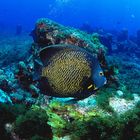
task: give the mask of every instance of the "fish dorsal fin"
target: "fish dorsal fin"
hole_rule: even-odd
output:
[[[39,55],[40,58],[43,63],[47,62],[45,61],[48,60],[53,56],[60,51],[64,50],[67,51],[77,50],[80,48],[78,46],[74,46],[65,44],[60,44],[56,45],[51,45],[44,48],[40,50]]]

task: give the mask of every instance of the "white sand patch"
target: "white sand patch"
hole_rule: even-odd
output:
[[[133,109],[138,101],[140,101],[140,97],[138,95],[134,94],[134,100],[129,100],[129,101],[125,99],[123,99],[116,97],[110,98],[109,104],[114,110],[116,112],[119,114],[125,113],[127,111]]]

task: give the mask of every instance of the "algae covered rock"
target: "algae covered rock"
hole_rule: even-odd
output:
[[[104,50],[104,46],[100,44],[97,45],[96,42],[93,41],[92,37],[93,36],[77,29],[69,27],[66,27],[55,22],[46,18],[41,18],[43,19],[39,19],[36,23],[35,28],[32,32],[31,34],[34,40],[34,42],[39,44],[39,46],[43,47],[45,46],[57,44],[69,44],[77,46],[84,48],[89,51],[95,53],[96,51],[97,53],[99,48],[103,48]]]

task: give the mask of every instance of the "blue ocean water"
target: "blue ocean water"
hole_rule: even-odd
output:
[[[1,6],[0,13],[0,28],[12,30],[17,24],[21,24],[25,30],[30,30],[34,25],[35,21],[39,18],[43,17],[47,17],[65,25],[67,25],[77,27],[81,26],[84,23],[88,23],[92,26],[95,27],[99,27],[115,29],[128,28],[130,32],[135,32],[139,27],[140,20],[139,9],[140,2],[137,0],[133,1],[133,0],[83,0],[80,1],[76,0],[40,0],[42,1],[38,0],[33,1],[33,0],[28,1],[28,0],[21,1],[15,0],[13,1],[9,0],[5,0],[7,1],[2,1],[0,2]]]
[[[140,140],[140,13],[140,0],[8,0],[2,1],[0,1],[0,140]]]

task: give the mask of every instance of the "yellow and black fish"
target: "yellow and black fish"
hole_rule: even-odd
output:
[[[68,97],[81,98],[85,98],[92,94],[99,88],[103,86],[106,82],[106,78],[105,78],[102,70],[96,57],[91,54],[85,50],[80,48],[76,46],[68,45],[62,45],[60,44],[56,45],[48,46],[40,51],[39,56],[43,65],[41,69],[40,79],[40,88],[43,93],[47,95],[58,97]]]

